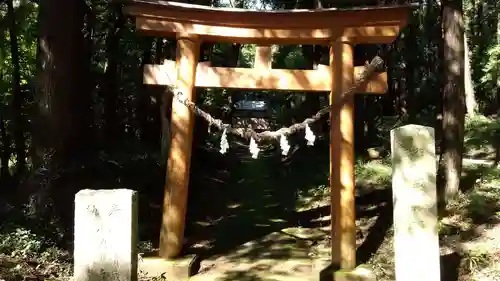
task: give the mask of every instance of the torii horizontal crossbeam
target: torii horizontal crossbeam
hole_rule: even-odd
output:
[[[380,43],[391,43],[397,36],[401,28],[406,25],[408,12],[412,8],[408,5],[387,7],[383,6],[345,9],[332,8],[328,9],[261,11],[241,9],[211,8],[205,6],[154,0],[130,0],[124,9],[124,13],[135,17],[137,29],[143,32],[164,36],[172,36],[195,35],[204,41],[240,43],[251,44],[320,44],[327,45],[338,38],[348,38],[351,43],[375,44]]]
[[[207,63],[201,62],[197,64],[195,83],[195,87],[212,88],[226,88],[256,90],[277,90],[300,91],[330,91],[333,84],[330,71],[330,67],[326,65],[318,65],[318,69],[314,70],[267,69],[259,71],[251,68],[212,67]],[[176,62],[171,60],[166,60],[162,65],[144,65],[144,83],[151,85],[164,85],[173,86],[177,83]],[[356,91],[361,93],[384,94],[387,90],[387,72],[377,73],[375,77],[363,85]],[[363,72],[365,67],[361,66],[353,68],[356,76]]]

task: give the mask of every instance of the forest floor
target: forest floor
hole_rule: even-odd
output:
[[[313,262],[329,260],[330,249],[329,230],[328,159],[328,153],[312,153],[309,147],[301,146],[292,148],[289,159],[263,149],[258,159],[250,159],[246,147],[240,146],[231,152],[235,157],[218,157],[213,154],[198,167],[192,167],[197,176],[192,179],[189,202],[191,207],[187,216],[186,245],[187,252],[199,255],[203,260],[200,276],[219,271],[227,275],[217,280],[280,280],[266,277],[262,272],[268,272],[272,266],[255,262],[265,260],[263,253],[272,254],[268,258],[276,264],[288,264],[298,255],[306,267],[319,269],[323,264]],[[461,196],[449,204],[448,214],[439,223],[443,281],[491,281],[500,280],[500,169],[490,163],[494,156],[494,150],[484,146],[480,133],[475,132],[481,145],[480,150],[468,143],[462,178]],[[356,163],[357,192],[356,196],[358,233],[357,237],[358,247],[357,256],[358,262],[371,268],[379,281],[395,280],[392,223],[391,167],[388,157]],[[0,228],[0,280],[10,281],[25,280],[68,280],[72,270],[72,253],[47,243],[47,239],[31,230],[11,224],[3,223]],[[290,275],[317,274],[298,265],[280,270]],[[145,251],[153,249],[155,245],[143,238],[139,248]],[[219,166],[216,172],[203,172],[203,165]],[[141,226],[141,232],[151,232],[150,228]],[[234,270],[238,265],[243,270]]]
[[[211,253],[202,264],[201,280],[305,280],[308,274],[319,274],[319,268],[313,268],[330,257],[329,218],[329,194],[320,192],[309,196],[303,195],[294,215],[276,218],[272,221],[260,222],[260,226],[276,223],[276,227],[270,227],[265,233],[269,234],[243,238],[246,243],[230,243],[227,236],[223,241],[234,246],[233,250]],[[463,179],[463,194],[449,205],[448,214],[440,223],[442,281],[460,281],[470,280],[487,281],[500,280],[500,186],[500,170],[478,161],[473,161],[465,160]],[[391,169],[384,160],[375,160],[358,165],[357,170],[358,179],[357,190],[357,225],[358,263],[368,265],[373,271],[379,281],[395,280],[394,271],[391,193],[389,187]],[[237,227],[229,234],[238,235],[241,227]],[[210,248],[210,241],[203,245],[199,244],[195,246]],[[304,278],[290,279],[290,275]],[[483,164],[469,164],[478,162]]]
[[[280,218],[274,209],[265,215],[263,211],[255,217],[242,215],[238,220],[220,223],[225,224],[217,229],[215,220],[209,225],[200,226],[210,234],[204,239],[192,236],[191,250],[205,256],[201,271],[205,277],[215,271],[224,272],[227,276],[217,280],[281,280],[279,279],[265,279],[266,274],[257,274],[255,268],[242,275],[227,268],[237,262],[242,261],[242,255],[235,259],[235,253],[246,248],[246,262],[250,254],[261,261],[262,250],[276,253],[276,245],[280,244],[284,236],[276,233],[286,234],[304,242],[301,246],[294,242],[278,245],[280,256],[273,259],[290,261],[303,254],[304,244],[316,260],[328,258],[330,246],[328,236],[329,221],[327,195],[325,191],[314,194],[302,195],[297,214],[306,214],[289,224],[286,212],[282,212]],[[461,196],[450,205],[449,215],[442,219],[440,226],[443,281],[467,280],[488,281],[500,280],[500,203],[500,170],[496,167],[466,164],[463,180],[464,185],[471,184]],[[382,160],[375,160],[357,166],[358,182],[358,262],[368,265],[375,273],[379,281],[394,280],[394,266],[392,238],[392,211],[386,202],[391,199],[387,187],[390,177],[390,167]],[[0,234],[0,280],[10,281],[23,280],[67,280],[72,268],[70,253],[55,247],[43,248],[43,239],[27,230],[19,229],[13,232]],[[245,226],[255,228],[257,224],[263,228],[259,234],[244,228]],[[254,203],[249,209],[267,205],[265,199]],[[260,254],[252,245],[250,241],[259,241]],[[263,266],[260,262],[260,271],[269,272],[269,267]],[[301,276],[305,273],[296,272],[291,275]],[[317,224],[310,223],[311,214]],[[374,194],[379,198],[378,202],[373,198]],[[198,231],[192,227],[190,233]]]

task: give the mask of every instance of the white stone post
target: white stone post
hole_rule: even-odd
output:
[[[102,190],[90,190],[86,189],[77,193],[75,197],[75,221],[74,244],[74,281],[137,281],[137,232],[138,228],[137,211],[137,192],[126,189]]]
[[[393,169],[392,180],[394,211],[394,240],[396,280],[405,281],[440,281],[440,258],[438,233],[437,212],[436,175],[435,137],[433,128],[417,125],[407,125],[391,131],[391,142],[392,164]]]

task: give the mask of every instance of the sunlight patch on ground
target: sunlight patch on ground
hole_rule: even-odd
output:
[[[229,253],[221,257],[211,260],[210,259],[203,261],[201,272],[191,279],[207,281],[216,280],[309,280],[311,276],[317,274],[328,265],[328,258],[324,259],[319,259],[313,256],[313,252],[312,242],[307,239],[302,239],[280,232],[276,232],[268,235],[263,238],[245,243]]]

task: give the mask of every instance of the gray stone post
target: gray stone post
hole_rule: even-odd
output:
[[[394,237],[396,280],[405,281],[440,281],[440,261],[437,214],[436,174],[435,136],[433,128],[417,125],[407,125],[391,131],[391,142],[392,164],[393,169],[392,180],[394,211]]]
[[[74,281],[137,281],[137,232],[138,228],[137,213],[137,194],[134,190],[120,189],[113,190],[82,190],[75,195],[75,221],[74,244]]]

